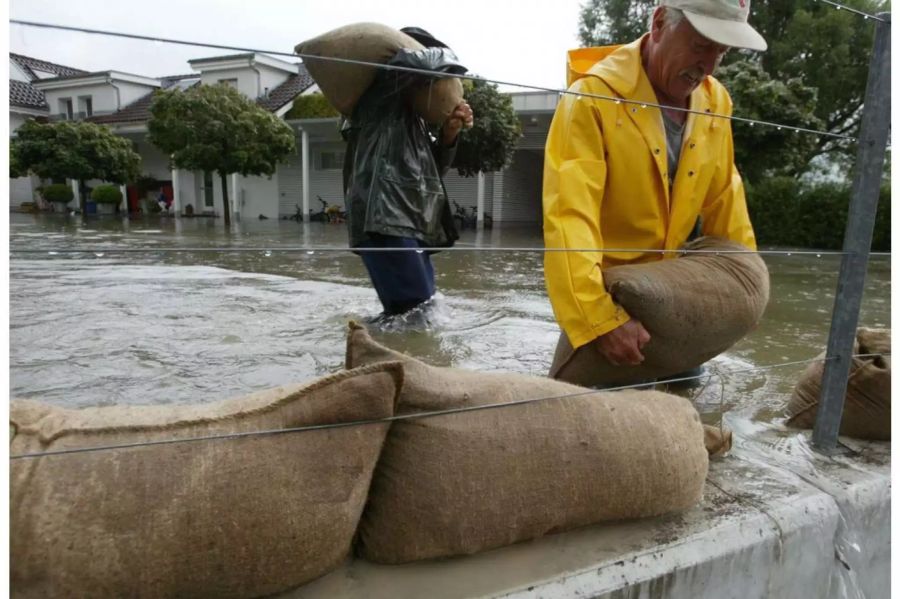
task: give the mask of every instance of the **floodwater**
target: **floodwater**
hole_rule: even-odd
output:
[[[282,384],[305,381],[342,368],[346,321],[373,319],[381,310],[359,258],[348,252],[303,250],[286,252],[284,248],[339,248],[348,245],[344,225],[284,221],[244,221],[227,234],[220,219],[80,217],[15,214],[10,216],[10,396],[36,399],[67,407],[125,404],[182,404],[211,402]],[[509,371],[540,375],[548,371],[558,332],[544,288],[541,252],[443,252],[433,257],[440,294],[429,317],[412,323],[394,322],[372,331],[380,342],[431,363],[485,371]],[[760,326],[731,350],[710,363],[713,370],[744,369],[812,358],[825,348],[840,257],[795,255],[766,257],[772,280],[771,302]],[[731,375],[691,392],[705,419],[714,422],[720,410],[749,410],[766,421],[778,415],[803,365]],[[875,257],[870,264],[860,325],[890,327],[890,259]],[[538,248],[543,244],[539,229],[505,228],[480,233],[465,231],[457,247]],[[74,255],[54,252],[87,247],[100,249],[95,253]],[[102,250],[125,247],[138,251],[108,254]]]

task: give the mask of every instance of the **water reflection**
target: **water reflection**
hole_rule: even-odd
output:
[[[10,304],[10,390],[13,397],[29,397],[67,406],[209,402],[284,383],[302,381],[342,367],[346,321],[375,319],[381,309],[359,258],[348,252],[309,252],[305,248],[347,246],[344,226],[286,221],[244,221],[227,233],[219,220],[204,218],[127,220],[11,215]],[[433,257],[440,293],[431,309],[407,322],[373,322],[373,336],[392,347],[436,364],[483,370],[546,374],[558,332],[544,288],[541,252],[443,252]],[[758,329],[710,366],[721,371],[812,358],[825,346],[840,257],[793,256],[766,257],[772,277],[772,300]],[[735,375],[690,392],[705,418],[714,421],[719,411],[746,408],[767,419],[777,416],[803,366]],[[861,325],[890,327],[890,261],[881,257],[870,264]],[[496,228],[488,232],[464,231],[459,247],[541,247],[541,234],[537,228]],[[99,249],[103,256],[49,253],[86,246]],[[107,251],[115,247],[137,248],[139,252],[118,254]],[[217,248],[254,250],[241,252],[203,251]],[[17,254],[16,249],[42,250],[41,254]],[[180,248],[186,251],[164,253],[163,248]]]

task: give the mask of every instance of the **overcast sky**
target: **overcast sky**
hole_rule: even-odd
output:
[[[291,52],[295,44],[334,28],[354,22],[374,21],[398,28],[411,25],[422,27],[453,48],[469,71],[487,78],[557,88],[565,84],[565,52],[577,46],[579,0],[529,1],[462,0],[439,2],[424,0],[256,0],[123,0],[117,3],[106,0],[10,0],[10,18],[286,52]],[[192,72],[186,60],[228,53],[216,50],[43,29],[9,24],[10,51],[90,71],[117,70],[154,77]]]

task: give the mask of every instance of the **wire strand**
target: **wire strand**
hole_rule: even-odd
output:
[[[434,71],[341,58],[265,50],[236,46],[230,46],[110,31],[14,19],[9,19],[11,24],[125,38],[147,41],[257,53],[336,62],[425,75],[431,77],[453,77],[475,81],[481,81],[562,95],[565,94],[638,106],[642,108],[650,107],[731,120],[770,127],[852,141],[857,141],[855,137],[841,134],[737,116],[696,110],[597,94],[579,92],[466,75],[447,74]]]
[[[862,16],[866,19],[871,19],[880,22],[885,22],[890,23],[890,20],[881,18],[876,15],[865,12],[831,0],[816,0],[832,6],[833,6],[838,10],[842,10]]]
[[[100,247],[75,249],[28,249],[10,248],[10,253],[61,255],[93,254],[101,258],[107,254],[151,253],[178,253],[185,252],[208,253],[256,253],[269,254],[277,252],[292,253],[334,253],[351,252],[355,253],[410,252],[422,253],[429,252],[545,253],[568,252],[670,254],[689,255],[689,254],[738,255],[754,254],[759,255],[812,256],[820,257],[850,255],[855,253],[835,250],[704,250],[674,249],[618,248],[549,248],[527,247],[424,247],[417,248],[403,247],[392,248],[384,247],[339,247],[301,246],[295,247],[261,246],[259,247],[195,247],[175,248],[171,247],[157,248],[104,248]],[[869,256],[892,256],[891,252],[870,252]]]
[[[715,377],[726,377],[731,375],[769,370],[826,361],[836,359],[816,357],[811,359],[761,366],[721,371],[693,376],[665,379],[652,382],[618,386],[604,389],[587,389],[575,393],[506,402],[397,415],[384,418],[288,428],[183,438],[57,450],[11,455],[10,460],[30,459],[45,457],[165,445],[206,441],[229,440],[262,436],[269,436],[381,424],[502,408],[556,400],[575,398],[598,393],[630,390]],[[881,354],[859,354],[851,357],[872,356],[890,356],[889,352]]]

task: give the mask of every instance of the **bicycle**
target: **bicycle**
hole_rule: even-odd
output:
[[[455,211],[453,217],[458,229],[463,230],[468,227],[476,228],[477,224],[477,210],[475,207],[469,208],[461,207],[454,199],[452,201],[455,207]]]
[[[340,206],[328,204],[321,196],[317,196],[318,201],[322,204],[322,211],[316,215],[318,221],[333,224],[338,224],[343,223],[346,219],[346,213]]]
[[[298,222],[303,222],[303,214],[302,210],[300,206],[295,204],[296,209],[294,214],[287,216],[282,217],[282,219],[287,220],[292,220]]]

